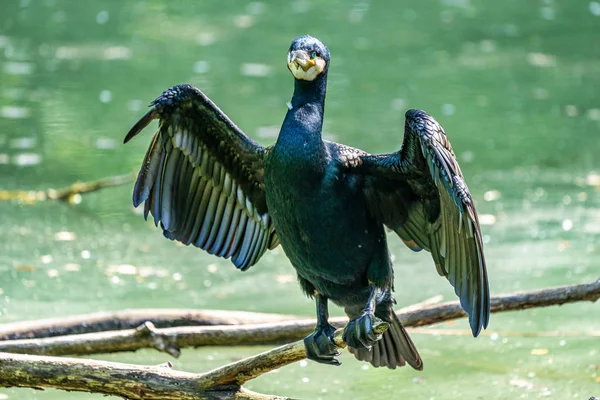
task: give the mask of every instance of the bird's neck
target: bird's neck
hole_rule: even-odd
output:
[[[315,150],[323,146],[321,134],[323,122],[324,109],[326,89],[326,73],[312,81],[295,80],[295,84],[294,93],[291,102],[291,107],[288,111],[284,120],[278,140],[278,145],[285,144],[292,144],[300,151],[299,145],[310,150]]]
[[[322,110],[325,102],[327,79],[326,72],[312,81],[308,81],[296,79],[294,81],[295,83],[293,96],[291,102],[293,108],[300,107],[307,104],[319,104]]]

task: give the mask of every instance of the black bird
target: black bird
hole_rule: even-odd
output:
[[[318,322],[315,331],[304,340],[308,358],[323,363],[338,365],[337,351],[333,341],[334,328],[328,323],[328,299],[344,308],[350,320],[344,331],[343,338],[356,358],[393,369],[406,363],[419,370],[423,367],[422,360],[407,333],[393,311],[393,269],[387,246],[385,227],[393,230],[410,249],[431,251],[438,273],[449,280],[468,315],[473,336],[488,325],[490,308],[489,291],[480,227],[474,204],[450,144],[442,128],[431,116],[420,110],[409,110],[406,114],[404,141],[400,150],[389,154],[371,155],[361,150],[321,139],[330,52],[317,38],[306,35],[293,40],[288,52],[287,64],[295,79],[294,93],[275,145],[265,148],[253,141],[198,89],[190,85],[175,86],[167,90],[151,104],[152,109],[126,134],[125,143],[135,136],[154,119],[159,119],[159,128],[152,140],[134,188],[133,201],[136,207],[144,201],[144,217],[151,213],[167,238],[196,246],[221,257],[230,258],[239,269],[245,270],[254,265],[264,253],[280,244],[296,270],[301,289],[316,300]],[[389,329],[381,336],[375,335],[372,328],[375,317],[389,323]]]

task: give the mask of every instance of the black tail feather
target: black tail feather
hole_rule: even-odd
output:
[[[359,360],[369,362],[375,367],[387,367],[391,369],[395,369],[403,366],[407,363],[417,370],[423,370],[423,362],[408,334],[392,310],[387,318],[383,319],[391,325],[381,338],[371,349],[361,348],[357,349],[348,346],[349,351]]]

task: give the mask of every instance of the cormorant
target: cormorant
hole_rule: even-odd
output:
[[[419,370],[423,367],[422,359],[393,310],[393,269],[387,246],[385,227],[392,229],[412,251],[430,251],[438,272],[449,280],[468,315],[473,336],[488,325],[490,308],[489,291],[481,233],[475,206],[444,130],[432,117],[423,111],[413,109],[406,112],[403,143],[400,150],[389,154],[371,155],[361,150],[321,139],[330,52],[317,38],[306,35],[293,40],[287,55],[287,65],[294,77],[294,93],[275,145],[266,148],[253,141],[198,89],[190,85],[173,86],[151,103],[151,108],[127,134],[125,143],[134,137],[154,119],[159,119],[159,127],[145,156],[133,193],[133,202],[136,207],[144,201],[144,217],[151,213],[167,238],[199,247],[214,255],[229,258],[241,271],[253,266],[266,251],[280,245],[296,270],[302,291],[316,300],[318,322],[315,331],[304,340],[308,359],[339,366],[333,335],[335,330],[328,322],[328,299],[344,308],[350,320],[342,336],[357,359],[393,369],[406,363]],[[389,329],[379,337],[372,332],[375,317],[389,323]]]

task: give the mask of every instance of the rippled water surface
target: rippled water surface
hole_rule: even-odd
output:
[[[265,145],[274,141],[291,95],[292,78],[285,66],[286,51],[293,37],[309,32],[327,43],[332,54],[325,127],[327,137],[376,153],[394,151],[402,141],[403,111],[412,107],[426,109],[446,128],[481,214],[492,293],[594,281],[600,274],[600,4],[596,1],[519,1],[447,0],[431,2],[312,1],[304,0],[275,2],[153,1],[3,0],[0,6],[0,190],[40,190],[137,170],[150,139],[149,132],[123,147],[122,138],[153,98],[171,85],[187,82],[202,88],[243,130]],[[166,240],[131,207],[131,184],[83,196],[78,203],[0,201],[0,322],[127,308],[156,307],[218,308],[313,315],[315,305],[300,294],[292,268],[280,249],[269,253],[250,271],[240,274],[229,262]],[[340,369],[303,361],[249,383],[252,390],[311,399],[368,399],[375,398],[450,399],[587,398],[600,395],[600,305],[583,303],[492,316],[490,327],[478,340],[465,335],[412,334],[426,365],[424,372],[375,370],[345,354]],[[436,274],[431,258],[425,253],[413,254],[395,237],[389,236],[395,262],[398,305],[408,305],[441,294],[446,300],[455,298],[450,285]],[[264,349],[251,347],[186,349],[174,367],[188,371],[203,371]],[[102,396],[62,392],[0,389],[0,399],[90,399]],[[150,365],[165,362],[169,356],[152,351],[96,357]],[[466,320],[439,325],[446,330],[466,330]]]

